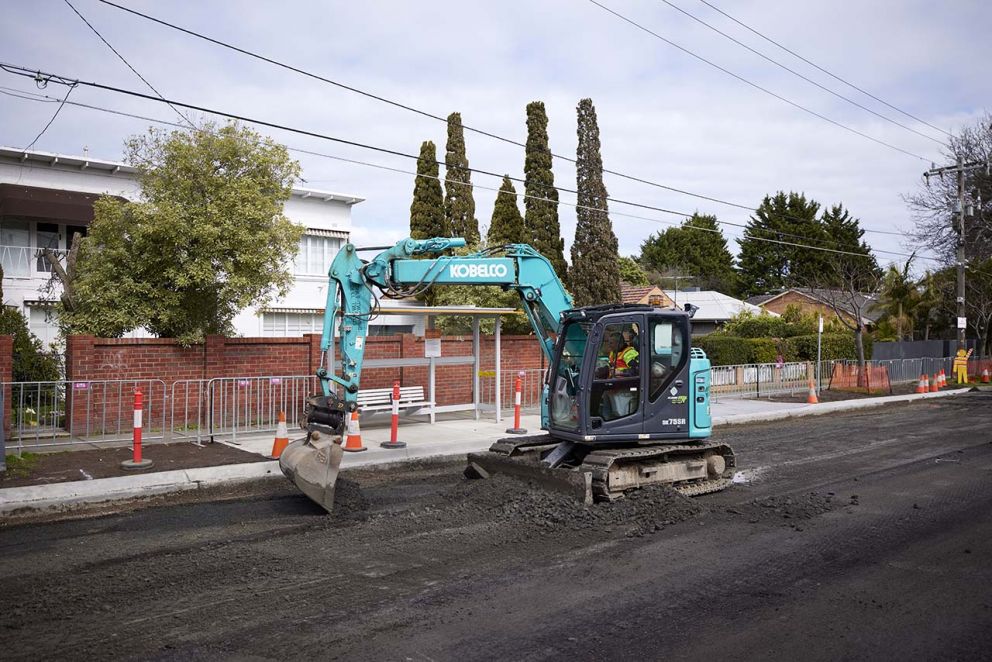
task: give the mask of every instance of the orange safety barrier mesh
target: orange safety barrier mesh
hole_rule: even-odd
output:
[[[830,378],[828,389],[846,390],[870,393],[892,393],[892,389],[887,366],[867,366],[863,368],[856,364],[834,364]]]
[[[980,382],[983,371],[987,369],[991,375],[992,373],[992,359],[980,359],[978,360],[970,360],[968,363],[968,372],[970,381]],[[953,381],[954,376],[952,373],[951,377]]]

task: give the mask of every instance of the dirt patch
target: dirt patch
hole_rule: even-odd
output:
[[[120,462],[133,456],[130,447],[70,451],[51,453],[24,454],[29,460],[16,462],[19,470],[0,476],[0,488],[56,483],[103,478],[135,474],[120,468]],[[199,446],[189,443],[155,444],[145,446],[143,456],[154,460],[153,466],[144,473],[265,461],[264,457],[223,444],[216,443]]]
[[[892,392],[878,393],[869,394],[861,392],[824,388],[818,395],[819,402],[832,402],[895,395],[905,395],[915,393],[916,383],[900,383],[892,385]],[[777,395],[766,398],[774,402],[803,403],[807,402],[808,392],[804,392],[785,395]]]
[[[746,518],[751,524],[774,522],[780,522],[799,531],[803,530],[803,522],[810,520],[832,510],[839,505],[858,505],[858,495],[849,495],[848,501],[832,492],[824,493],[811,492],[797,495],[778,495],[752,500],[743,504],[727,509],[728,513]]]

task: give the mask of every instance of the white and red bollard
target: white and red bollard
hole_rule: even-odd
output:
[[[143,395],[140,389],[135,389],[133,424],[133,452],[132,459],[126,460],[121,463],[122,468],[128,470],[140,470],[150,468],[154,462],[150,459],[142,457],[142,437],[143,415]]]
[[[521,370],[516,378],[515,383],[514,406],[514,423],[513,427],[507,429],[506,432],[512,434],[526,434],[527,430],[521,427],[521,421],[522,387],[522,379],[525,374]]]
[[[406,447],[406,443],[398,440],[399,401],[400,397],[400,381],[394,381],[392,395],[392,414],[390,440],[386,442],[382,442],[379,446],[389,449],[398,449]]]

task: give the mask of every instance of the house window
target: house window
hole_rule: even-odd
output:
[[[29,329],[32,334],[41,340],[46,351],[50,344],[56,341],[58,337],[58,330],[54,319],[49,319],[51,310],[46,307],[32,306],[28,308]]]
[[[321,333],[323,328],[323,315],[307,313],[296,313],[264,312],[263,317],[263,337],[295,337],[312,333]]]
[[[6,217],[0,223],[0,264],[3,268],[5,277],[12,278],[27,278],[31,276],[32,261],[29,226],[28,221]]]
[[[413,325],[370,325],[368,328],[368,336],[383,336],[407,334],[412,334],[414,329]]]
[[[298,253],[294,262],[294,274],[299,275],[314,275],[319,276],[326,275],[330,264],[340,248],[343,240],[336,237],[331,237],[304,235],[300,240]]]

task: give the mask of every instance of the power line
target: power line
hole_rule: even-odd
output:
[[[0,68],[9,73],[22,77],[55,81],[65,85],[83,85],[162,103],[172,104],[209,114],[289,132],[409,159],[418,160],[418,156],[400,151],[336,137],[275,123],[173,100],[156,97],[143,93],[91,81],[75,80],[56,74],[45,73],[16,65],[0,63]],[[687,218],[693,216],[687,213],[650,205],[607,197],[606,201]],[[865,257],[863,254],[822,247],[804,245],[768,239],[761,240],[775,243],[800,246],[811,249]],[[471,172],[502,179],[505,175],[477,168],[466,168]],[[791,236],[809,241],[816,241],[818,239],[774,231],[779,236]],[[577,190],[555,186],[554,190],[577,195]],[[908,257],[907,253],[879,250],[875,252]],[[743,224],[726,221],[717,221],[724,225],[746,228]],[[523,182],[519,177],[509,177],[512,181]],[[447,167],[446,162],[435,160],[437,164]]]
[[[244,55],[304,76],[437,121],[447,123],[446,118],[412,106],[326,77],[229,43],[124,6],[108,0],[98,0],[103,4],[133,15]],[[604,173],[657,188],[735,208],[756,212],[755,208],[747,205],[663,184],[614,170],[603,168]],[[526,143],[461,123],[459,126],[464,130],[494,139],[515,146],[526,148]],[[557,154],[548,150],[551,157],[573,164],[577,163],[575,158]],[[905,233],[865,229],[866,232],[902,236]]]
[[[887,102],[873,94],[824,68],[762,33],[712,4],[706,0],[699,1],[758,36],[788,53],[825,74],[882,104],[908,117],[950,137],[955,137],[951,133],[894,105]]]
[[[46,125],[24,149],[27,150],[32,148],[45,133],[59,115],[65,105],[68,98],[75,86],[70,84],[65,96]]]
[[[810,78],[763,53],[755,49],[675,4],[669,0],[659,0],[679,12],[769,62],[794,75],[828,93],[897,126],[936,143],[947,148],[949,146],[939,140],[888,117],[815,81]]]
[[[595,0],[587,0],[591,3],[640,30],[672,46],[698,60],[758,90],[802,111],[849,132],[871,141],[930,164],[931,160],[919,155],[869,135],[826,116],[789,99],[745,78],[714,62],[688,49],[621,14]]]
[[[131,71],[151,90],[158,96],[163,99],[162,95],[142,74],[137,71],[119,51],[105,39],[101,33],[83,16],[69,0],[64,0],[65,3],[79,18]],[[193,122],[176,108],[169,104],[179,117],[183,119],[190,127],[195,128]]]

